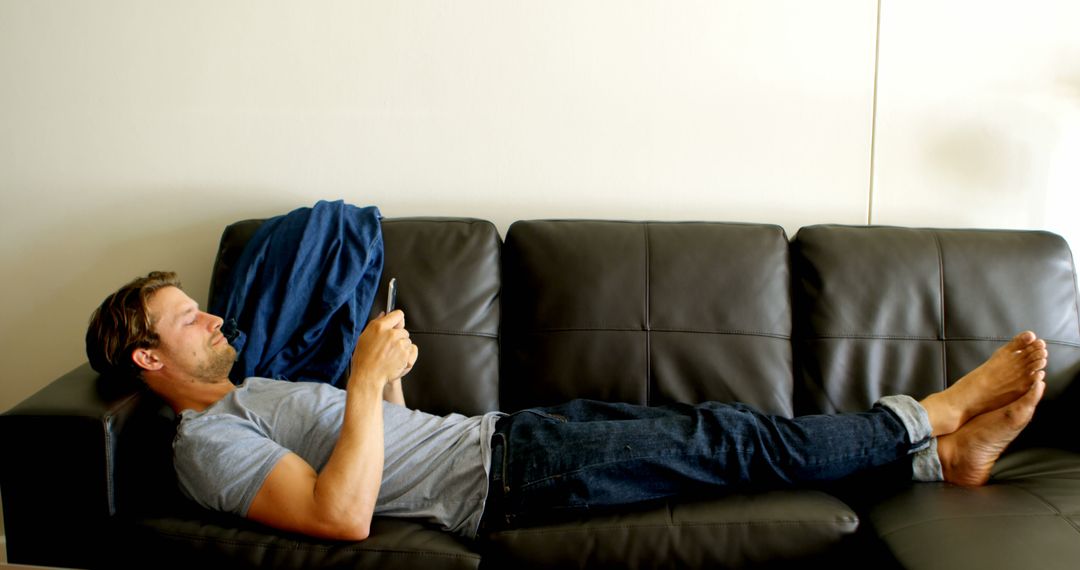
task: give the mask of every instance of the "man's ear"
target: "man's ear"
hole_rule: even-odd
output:
[[[137,366],[145,370],[155,371],[162,368],[163,364],[150,349],[139,348],[132,352],[132,360]]]

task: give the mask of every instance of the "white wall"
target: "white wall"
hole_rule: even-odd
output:
[[[1080,2],[1065,0],[1002,1],[950,0],[889,0],[882,7],[873,223],[1026,228],[1046,228],[1064,234],[1074,246],[1080,248],[1080,76]]]
[[[514,219],[548,217],[735,220],[780,223],[790,230],[822,222],[1048,228],[1080,241],[1071,219],[1080,182],[1080,38],[1069,31],[1079,19],[1073,0],[998,2],[884,0],[878,33],[878,5],[864,0],[661,1],[657,0],[396,0],[392,2],[82,1],[5,0],[0,6],[0,265],[5,271],[0,299],[0,410],[8,408],[83,360],[82,335],[88,314],[107,293],[126,280],[155,268],[177,269],[196,298],[203,302],[220,228],[236,219],[274,215],[325,197],[381,206],[385,215],[462,215],[493,219],[503,231]]]

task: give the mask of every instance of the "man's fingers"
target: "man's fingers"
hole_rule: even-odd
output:
[[[416,346],[410,339],[407,331],[393,331],[399,335],[399,337],[397,341],[399,349],[403,351],[404,355],[407,360],[413,360],[418,350]]]
[[[414,344],[410,346],[410,353],[407,359],[407,362],[399,378],[408,375],[413,369],[418,358],[419,348]]]
[[[391,328],[403,328],[405,319],[404,312],[399,309],[383,314],[377,319],[383,324]]]

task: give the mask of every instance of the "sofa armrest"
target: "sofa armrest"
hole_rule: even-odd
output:
[[[0,417],[0,435],[4,457],[0,471],[0,491],[2,495],[9,562],[40,565],[76,567],[99,566],[101,561],[96,553],[107,552],[109,520],[117,510],[114,482],[117,437],[141,396],[141,391],[105,395],[99,388],[98,374],[85,364],[59,378]]]

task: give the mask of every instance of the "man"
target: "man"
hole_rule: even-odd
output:
[[[400,383],[419,357],[399,310],[375,319],[365,328],[353,353],[345,391],[324,384],[294,383],[253,378],[236,387],[227,378],[236,354],[220,331],[222,319],[204,312],[181,290],[175,274],[156,272],[131,282],[106,299],[93,315],[87,333],[87,353],[95,369],[112,377],[126,374],[140,379],[182,416],[174,443],[174,462],[182,492],[207,508],[233,512],[276,528],[331,539],[364,540],[374,514],[424,519],[466,536],[475,536],[481,527],[526,524],[535,517],[583,508],[608,507],[738,486],[776,486],[837,479],[880,466],[909,461],[917,480],[943,480],[963,485],[984,485],[997,458],[1029,422],[1045,388],[1046,343],[1029,331],[1018,335],[956,384],[919,402],[905,396],[889,396],[865,413],[787,419],[763,414],[743,405],[708,404],[657,408],[583,401],[509,415],[494,413],[472,418],[456,415],[441,418],[406,409]]]

